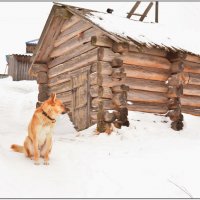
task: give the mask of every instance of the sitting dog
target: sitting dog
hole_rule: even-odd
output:
[[[50,98],[43,103],[42,102],[41,106],[36,109],[30,122],[28,128],[28,135],[25,140],[23,146],[18,145],[14,144],[10,146],[14,151],[22,153],[25,153],[26,156],[32,159],[33,158],[35,162],[36,165],[40,164],[39,161],[39,157],[45,158],[44,159],[44,164],[47,165],[49,164],[49,154],[51,150],[52,146],[52,137],[53,129],[55,126],[56,121],[56,117],[60,114],[63,114],[69,111],[60,100],[56,98],[56,94],[51,94]]]

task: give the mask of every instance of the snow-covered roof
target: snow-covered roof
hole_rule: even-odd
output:
[[[168,26],[156,23],[146,23],[116,16],[112,14],[96,12],[91,12],[86,15],[86,19],[87,18],[99,26],[107,31],[117,35],[125,39],[144,45],[149,46],[147,47],[157,46],[165,48],[177,49],[185,51],[194,53],[198,55],[200,54],[200,38],[198,34],[194,32],[191,32],[187,30],[173,29]]]
[[[35,40],[27,41],[26,44],[31,44],[36,45],[38,43],[39,39],[33,39]]]
[[[150,23],[137,21],[123,17],[118,16],[113,14],[106,13],[70,6],[64,5],[70,10],[83,17],[91,22],[96,25],[103,30],[122,40],[132,43],[136,45],[144,45],[148,47],[156,47],[163,48],[167,50],[177,50],[198,55],[200,55],[200,38],[198,33],[190,30],[186,28],[184,30],[178,27],[178,24],[176,27],[173,25],[165,25],[158,23]]]

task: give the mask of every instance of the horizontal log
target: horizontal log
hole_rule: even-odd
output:
[[[109,64],[111,63],[100,61],[99,61],[96,63],[97,67],[97,71],[99,74],[110,75],[112,74],[113,70],[111,65]]]
[[[99,97],[101,98],[105,98],[112,99],[113,98],[113,94],[111,88],[107,87],[99,87],[98,94]]]
[[[127,92],[128,96],[127,94],[127,99],[130,101],[142,102],[157,103],[167,103],[168,99],[164,93],[153,92],[137,90],[132,90],[132,89]]]
[[[200,116],[200,107],[185,106],[182,106],[181,109],[183,113],[192,114],[190,115]]]
[[[128,110],[131,111],[135,111],[144,112],[151,113],[166,114],[168,110],[167,106],[165,105],[167,104],[148,104],[136,102],[134,102],[134,103],[130,105],[129,103],[127,106]]]
[[[118,93],[117,92],[129,91],[129,85],[128,84],[126,85],[122,84],[124,85],[113,86],[113,87],[111,88],[112,92]]]
[[[200,74],[200,63],[195,63],[187,61],[184,61],[184,72],[188,72]]]
[[[200,96],[200,85],[184,85],[183,90],[183,94],[186,95],[196,96]]]
[[[94,49],[94,47],[88,42],[89,43],[82,44],[75,49],[74,49],[67,53],[63,55],[56,58],[49,62],[48,67],[49,68],[51,68],[55,66],[63,63],[69,60],[85,53]]]
[[[65,73],[63,72],[68,72],[79,69],[79,68],[90,65],[91,64],[95,61],[97,60],[97,49],[94,49],[81,55],[77,57],[72,59],[69,61],[62,64],[56,66],[50,69],[49,68],[48,74],[49,78],[51,78],[60,74]]]
[[[90,74],[89,77],[89,81],[90,85],[97,85],[97,72]]]
[[[153,68],[151,69],[149,69],[145,67],[136,66],[132,65],[126,65],[124,64],[123,66],[125,70],[126,76],[128,77],[144,79],[149,80],[153,80],[164,81],[168,80],[170,74],[169,73],[169,72],[154,71],[153,72]]]
[[[83,44],[89,42],[91,40],[91,36],[101,34],[98,32],[93,28],[90,29],[84,32],[83,33],[81,37],[79,36],[77,36],[65,42],[59,46],[53,49],[52,53],[50,55],[51,59],[52,58],[56,57],[61,56],[68,53],[74,49],[77,48]]]
[[[92,36],[91,39],[91,44],[95,46],[104,47],[112,47],[113,43],[113,41],[108,37],[104,35],[99,35],[101,36]]]
[[[188,53],[185,59],[187,61],[194,62],[195,63],[199,63],[200,65],[200,57],[195,55],[190,55]]]
[[[118,53],[114,53],[110,48],[106,48],[100,47],[98,51],[98,59],[99,61],[112,62],[112,60],[118,57],[120,57],[120,54]]]
[[[79,35],[83,32],[91,28],[92,27],[91,24],[87,23],[82,20],[79,21],[69,28],[62,32],[56,40],[54,44],[54,47],[58,47],[58,46],[74,37]]]
[[[61,100],[63,103],[72,101],[72,93],[70,90],[69,92],[57,93],[57,98]]]
[[[167,86],[166,86],[165,82],[161,81],[157,81],[141,79],[133,78],[126,77],[123,81],[124,84],[128,86],[129,86],[130,89],[134,89],[147,91],[160,92],[166,93],[168,90]]]
[[[48,85],[49,87],[60,84],[61,83],[67,82],[67,81],[71,80],[71,78],[68,72],[64,73],[63,73],[56,76],[52,78],[49,78],[48,81]]]
[[[79,21],[81,19],[77,16],[73,15],[69,20],[66,20],[61,29],[61,33],[62,32],[69,28]]]
[[[187,75],[188,75],[187,81],[186,84],[196,85],[200,85],[200,74],[188,73],[183,73]]]
[[[157,56],[162,57],[166,57],[167,55],[167,51],[163,50],[164,49],[155,48],[151,47],[153,48],[144,47],[146,46],[140,47],[138,49],[138,46],[130,45],[129,47],[129,51],[134,52],[146,54]]]
[[[48,81],[48,77],[46,72],[40,71],[42,72],[38,72],[37,77],[37,83],[40,84],[44,84],[45,82],[45,85]]]
[[[200,107],[200,97],[194,96],[189,96],[183,95],[180,100],[181,101],[181,105],[191,106],[196,107]]]
[[[46,64],[33,64],[30,71],[31,75],[37,76],[36,75],[39,73],[37,72],[47,72],[48,70],[48,68]]]
[[[99,87],[98,85],[92,85],[90,88],[90,96],[94,98],[94,97],[98,97]]]
[[[129,53],[124,53],[120,58],[122,59],[124,64],[133,65],[141,66],[146,67],[150,67],[163,69],[170,70],[171,66],[171,63],[165,58],[160,57],[151,55],[144,54],[138,53],[133,53],[127,52]]]
[[[52,93],[60,93],[68,91],[72,89],[72,82],[70,81],[66,81],[66,82],[56,85],[53,86],[49,88],[49,92]]]

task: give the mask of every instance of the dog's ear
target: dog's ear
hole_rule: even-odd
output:
[[[53,103],[55,103],[56,97],[56,93],[52,93],[51,95],[51,99]]]

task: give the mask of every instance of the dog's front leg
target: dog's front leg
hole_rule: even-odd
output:
[[[39,153],[38,144],[38,140],[36,136],[33,141],[34,151],[34,162],[35,160],[34,164],[37,165],[41,164],[39,162]]]

